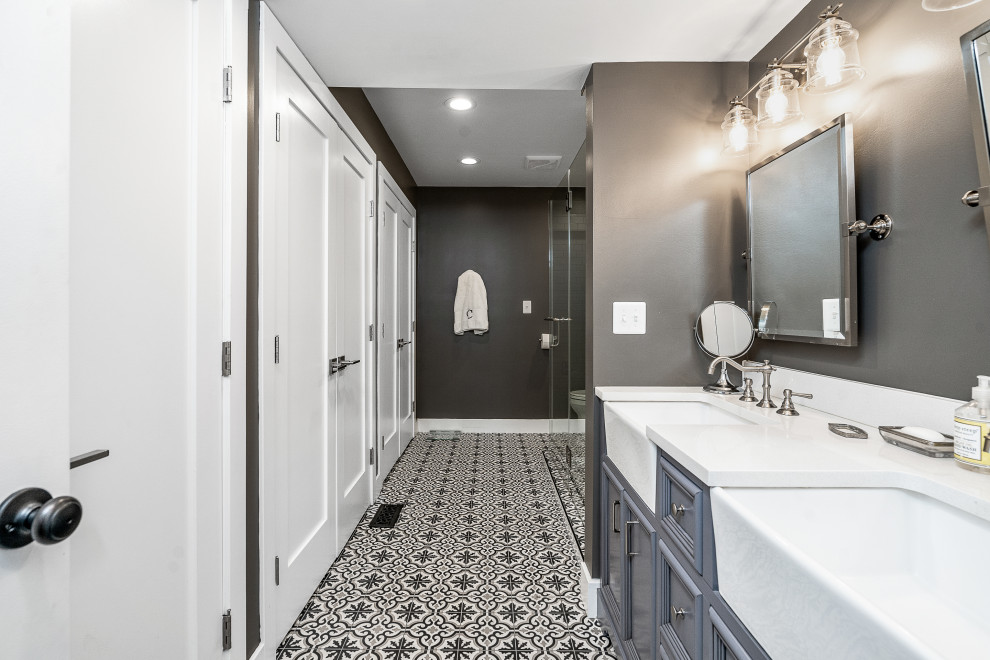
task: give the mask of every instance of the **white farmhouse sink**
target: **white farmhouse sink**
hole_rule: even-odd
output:
[[[719,587],[722,596],[775,660],[852,659],[972,658],[987,657],[990,641],[986,619],[990,614],[990,523],[929,497],[909,491],[889,488],[713,488],[711,492]]]
[[[652,509],[655,505],[656,481],[656,446],[647,438],[646,426],[651,425],[704,425],[708,426],[747,425],[767,422],[754,415],[751,420],[726,408],[704,401],[680,400],[662,401],[609,401],[604,406],[608,456],[641,497]]]

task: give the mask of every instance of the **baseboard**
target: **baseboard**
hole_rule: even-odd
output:
[[[550,429],[550,420],[546,419],[431,419],[421,418],[416,421],[416,430],[420,433],[438,430],[458,430],[469,433],[548,433]]]
[[[588,616],[594,618],[598,618],[598,593],[600,586],[600,579],[591,578],[586,562],[582,562],[581,586],[582,592],[582,596],[585,602]]]

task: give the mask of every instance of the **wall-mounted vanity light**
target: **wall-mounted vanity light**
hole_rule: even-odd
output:
[[[866,72],[860,65],[857,42],[859,34],[849,23],[837,15],[843,3],[827,6],[819,16],[818,23],[785,53],[771,62],[765,75],[741,96],[734,97],[730,104],[730,109],[722,125],[724,155],[744,155],[757,141],[756,130],[775,129],[802,118],[798,90],[802,89],[808,93],[825,93],[840,89],[863,78]],[[758,104],[758,113],[756,119],[743,101],[755,91]],[[803,46],[804,62],[787,62]],[[805,75],[803,85],[795,77],[794,72]]]

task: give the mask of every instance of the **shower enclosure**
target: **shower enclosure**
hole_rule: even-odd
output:
[[[585,289],[586,253],[585,150],[582,146],[549,202],[548,224],[549,238],[549,309],[546,319],[546,332],[551,335],[551,346],[549,350],[549,447],[546,458],[579,548],[584,554],[585,367]]]

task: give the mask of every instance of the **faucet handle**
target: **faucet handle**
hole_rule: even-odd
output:
[[[777,414],[788,416],[797,416],[801,413],[798,413],[793,404],[792,397],[799,397],[809,399],[813,398],[813,394],[793,392],[791,389],[784,389],[783,392],[784,397],[780,409],[777,410]]]
[[[738,399],[744,402],[755,402],[758,400],[755,396],[753,389],[753,378],[744,378],[744,388],[743,395]]]

